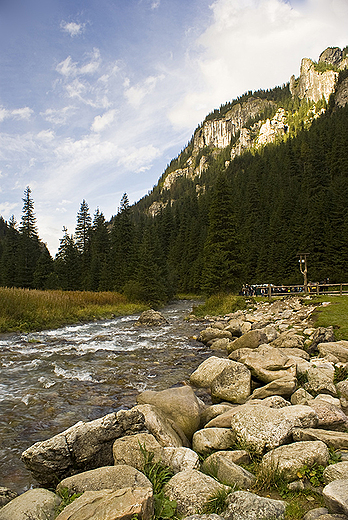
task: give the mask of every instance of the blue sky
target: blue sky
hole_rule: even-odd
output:
[[[0,213],[7,221],[13,213],[18,221],[21,217],[23,192],[27,185],[31,186],[40,236],[54,256],[57,250],[64,226],[74,233],[77,212],[83,199],[87,201],[92,215],[97,207],[109,218],[116,213],[123,193],[127,192],[131,202],[137,201],[153,187],[172,158],[178,154],[207,113],[248,90],[271,87],[287,82],[292,74],[298,75],[301,57],[316,59],[327,46],[348,46],[348,0],[40,0],[0,0]]]

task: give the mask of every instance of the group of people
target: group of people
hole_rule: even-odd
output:
[[[248,284],[244,284],[239,294],[242,296],[248,296],[252,297],[255,296],[268,296],[270,291],[272,295],[277,294],[284,294],[293,293],[304,292],[304,286],[276,286],[272,284],[254,284],[250,285]]]

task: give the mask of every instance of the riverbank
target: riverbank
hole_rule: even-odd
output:
[[[63,291],[57,290],[47,290],[43,291],[15,288],[0,287],[0,333],[13,332],[26,332],[53,329],[66,325],[102,319],[110,319],[111,317],[129,315],[141,312],[148,307],[143,303],[132,303],[123,295],[116,292]]]
[[[116,490],[114,500],[120,491],[119,476],[101,484],[112,467],[115,473],[124,472],[125,465],[144,473],[144,454],[138,446],[146,442],[147,449],[165,462],[175,474],[165,485],[163,492],[172,504],[176,503],[178,517],[186,517],[195,513],[219,513],[215,520],[254,520],[260,518],[299,520],[308,512],[307,520],[326,515],[325,520],[334,519],[329,513],[347,513],[348,467],[348,418],[347,341],[336,342],[333,327],[314,329],[313,316],[319,309],[310,299],[285,298],[270,302],[259,302],[250,308],[225,315],[206,317],[205,323],[199,322],[201,330],[198,340],[211,349],[211,355],[192,371],[188,380],[164,390],[141,390],[137,397],[138,405],[123,413],[118,412],[89,423],[81,423],[49,440],[29,448],[22,458],[41,484],[52,487],[53,481],[78,473],[63,481],[57,489],[65,485],[76,494],[78,487],[96,491],[94,471],[98,471],[100,505],[111,497],[102,493],[100,485]],[[151,515],[151,490],[145,495],[149,510],[139,512],[139,517],[148,520]],[[87,499],[86,495],[73,503],[76,509]],[[101,446],[109,445],[111,451],[103,452],[106,458],[101,458]],[[64,455],[62,449],[67,441],[69,445],[69,454]],[[58,500],[53,492],[51,501]],[[67,510],[63,518],[70,518]],[[172,506],[170,517],[175,514]]]

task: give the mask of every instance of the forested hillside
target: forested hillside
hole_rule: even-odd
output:
[[[108,223],[98,208],[91,217],[87,202],[83,200],[77,218],[75,234],[70,236],[65,229],[57,256],[53,261],[37,234],[34,209],[30,188],[25,189],[22,223],[0,221],[0,284],[10,286],[91,290],[119,290],[133,298],[157,304],[170,298],[177,292],[201,292],[238,291],[243,283],[268,283],[285,284],[302,282],[296,254],[300,251],[308,252],[309,280],[318,281],[329,278],[332,283],[348,281],[348,120],[348,106],[344,100],[347,89],[347,68],[339,72],[326,67],[333,76],[334,91],[329,99],[322,98],[315,100],[292,93],[289,84],[269,91],[250,92],[209,114],[180,155],[171,162],[153,190],[136,204],[130,207],[126,193],[122,199],[118,213]],[[301,77],[292,81],[292,89],[301,87]]]

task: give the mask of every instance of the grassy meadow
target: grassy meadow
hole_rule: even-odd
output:
[[[115,292],[62,291],[58,290],[46,291],[0,287],[0,333],[20,331],[24,332],[56,328],[68,324],[89,321],[123,315],[127,315],[140,312],[147,308],[145,304],[129,302],[125,296]]]

